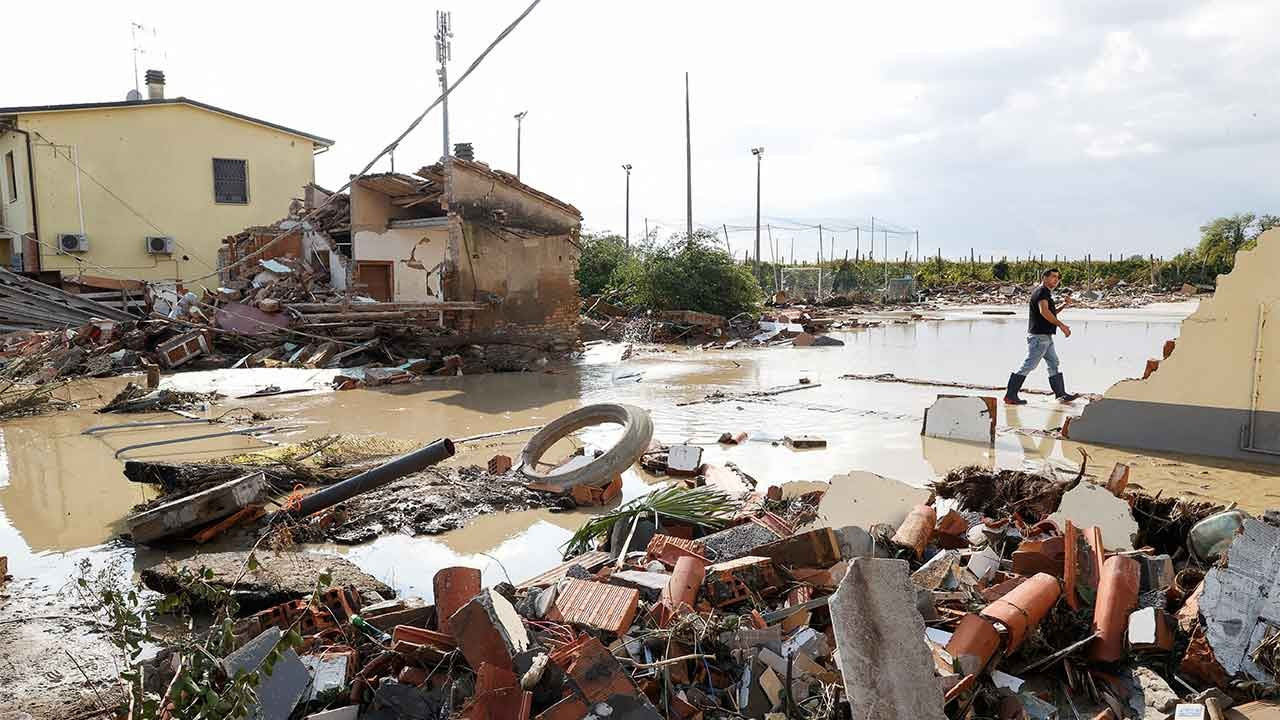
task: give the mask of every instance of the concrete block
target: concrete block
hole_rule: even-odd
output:
[[[997,399],[993,397],[939,395],[934,403],[925,410],[922,431],[924,436],[993,445],[995,440]]]
[[[310,673],[292,649],[286,650],[275,665],[269,676],[262,666],[263,662],[281,640],[282,632],[279,628],[270,627],[240,648],[224,658],[223,667],[229,678],[241,673],[260,673],[260,682],[256,689],[258,701],[249,711],[245,717],[251,720],[287,720],[311,683]]]
[[[1082,481],[1076,487],[1064,494],[1058,511],[1049,517],[1059,528],[1063,528],[1068,520],[1078,527],[1098,526],[1101,530],[1106,549],[1122,551],[1133,549],[1133,539],[1138,531],[1138,525],[1132,514],[1128,502],[1117,497],[1103,487]]]
[[[836,528],[851,526],[869,528],[881,523],[899,526],[915,506],[926,503],[931,495],[927,489],[913,487],[902,482],[864,471],[859,471],[832,477],[827,491],[823,496],[818,507],[818,524]]]
[[[668,451],[668,474],[682,476],[689,476],[696,475],[702,463],[702,448],[694,445],[672,445]]]
[[[898,560],[856,558],[850,562],[848,571],[829,604],[836,641],[837,659],[854,717],[864,720],[944,720],[943,695],[935,678],[933,658],[924,641],[924,621],[915,606],[915,592],[908,575],[908,563]]]

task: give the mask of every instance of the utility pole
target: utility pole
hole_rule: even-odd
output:
[[[822,277],[822,261],[823,239],[822,225],[820,223],[817,228],[819,237],[817,258],[818,270],[818,293],[817,300],[821,301]]]
[[[629,164],[624,164],[620,167],[626,172],[626,179],[625,224],[625,236],[626,240],[625,244],[629,249],[629,241],[630,237],[629,228],[630,217],[629,188],[629,183],[632,166]]]
[[[874,215],[871,218],[870,238],[869,249],[869,257],[873,262],[874,254],[874,244],[875,222]]]
[[[647,243],[649,236],[649,226],[648,222],[647,217],[644,218],[645,226],[645,239]]]
[[[889,266],[888,257],[889,259],[888,250],[888,231],[884,230],[884,252],[883,256],[884,262],[884,271],[885,287],[887,292],[888,286],[888,280]]]
[[[731,258],[732,258],[733,254],[730,243],[729,236],[729,232],[727,229],[727,224],[722,224],[722,226],[724,233],[726,245],[726,248]]]
[[[435,36],[436,43],[437,61],[440,66],[437,72],[443,92],[448,92],[447,62],[451,59],[451,39],[453,35],[451,27],[451,13],[447,11],[437,11],[437,32]],[[450,145],[448,115],[448,99],[446,94],[442,102],[443,148],[443,158],[450,157]]]
[[[527,115],[527,111],[522,111],[514,115],[514,118],[517,122],[517,168],[516,177],[518,181],[521,175],[521,131],[523,118]]]
[[[795,240],[794,235],[791,240],[790,259],[790,266],[795,264],[794,256],[795,246]]]
[[[856,240],[855,261],[860,260],[860,227],[855,227],[856,236]]]
[[[918,229],[915,233],[916,247],[916,251],[915,260],[918,265],[920,257],[919,250],[919,234]]]
[[[691,155],[691,132],[689,86],[689,75],[687,71],[685,74],[686,108],[686,169],[687,203],[686,213],[687,217],[687,243],[692,243],[692,217],[693,213],[692,206]]]
[[[755,147],[751,149],[752,154],[757,158],[757,179],[755,233],[755,252],[756,266],[758,269],[761,258],[761,248],[760,244],[761,240],[760,226],[761,210],[761,172],[762,160],[764,149],[763,147]]]

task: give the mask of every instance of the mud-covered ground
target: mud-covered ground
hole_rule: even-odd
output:
[[[558,498],[547,493],[529,490],[516,472],[496,476],[477,466],[444,469],[431,468],[421,473],[404,478],[335,506],[330,520],[322,520],[323,528],[313,527],[300,534],[295,534],[295,539],[317,542],[330,541],[341,544],[360,544],[387,534],[436,535],[458,528],[474,517],[494,513],[555,506]]]

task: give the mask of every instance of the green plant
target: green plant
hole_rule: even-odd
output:
[[[638,517],[652,515],[657,519],[664,517],[681,522],[712,528],[721,528],[742,504],[721,491],[705,488],[687,488],[674,486],[659,490],[633,500],[611,513],[594,518],[583,524],[565,545],[564,555],[567,559],[589,549],[593,540],[611,533],[618,522],[623,522],[629,527]]]
[[[585,297],[602,293],[614,287],[615,278],[624,265],[635,262],[634,256],[626,246],[624,238],[615,234],[590,233],[580,236],[581,251],[576,272],[580,294]]]
[[[760,283],[753,275],[750,266],[738,263],[719,247],[716,234],[706,231],[696,231],[692,237],[674,236],[665,244],[651,242],[632,248],[636,261],[618,265],[612,286],[623,291],[628,304],[659,310],[693,310],[718,314],[728,317],[758,309],[763,293]]]
[[[231,720],[245,717],[257,702],[256,688],[288,650],[300,648],[303,640],[295,627],[285,632],[257,669],[228,676],[220,659],[236,648],[232,625],[239,606],[229,588],[212,584],[214,573],[205,567],[195,571],[184,567],[176,570],[178,591],[149,602],[137,588],[126,583],[127,572],[114,564],[94,573],[88,560],[83,560],[75,587],[83,603],[95,608],[112,641],[125,660],[119,677],[127,683],[133,712],[128,720],[158,720],[162,715],[162,702],[169,705],[169,717],[179,720]],[[159,698],[145,690],[141,657],[145,648],[167,643],[178,657],[178,669],[165,698]],[[186,629],[174,638],[160,638],[150,631],[159,615],[177,614],[184,617]],[[211,625],[197,632],[190,611],[193,604],[214,608]],[[318,578],[311,602],[318,607],[320,594],[331,580],[327,572]],[[241,574],[258,568],[257,557],[250,551]]]

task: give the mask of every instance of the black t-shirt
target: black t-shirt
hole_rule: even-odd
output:
[[[1051,312],[1056,316],[1057,310],[1050,290],[1043,285],[1039,285],[1033,292],[1030,298],[1029,305],[1029,312],[1028,333],[1034,335],[1056,334],[1056,326],[1049,322],[1040,312],[1039,304],[1041,300],[1047,300]]]

